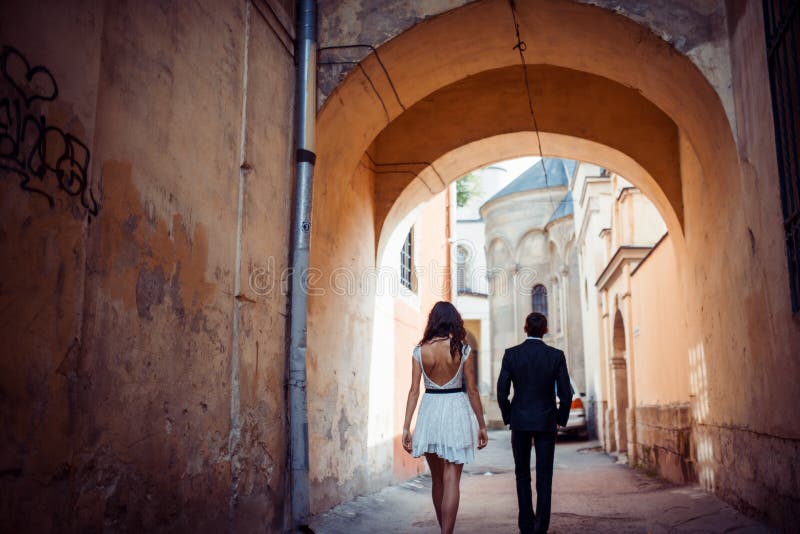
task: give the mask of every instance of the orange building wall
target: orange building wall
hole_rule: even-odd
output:
[[[414,227],[414,261],[417,272],[416,296],[399,296],[395,298],[394,314],[395,342],[395,365],[396,383],[394,408],[395,418],[393,443],[394,457],[394,480],[404,480],[425,471],[423,459],[414,459],[402,448],[401,439],[407,397],[411,379],[412,366],[411,352],[422,335],[430,309],[438,300],[450,300],[449,245],[448,210],[448,197],[446,189],[420,208]],[[413,432],[415,419],[412,423]]]
[[[683,290],[679,283],[673,245],[670,237],[666,236],[635,271],[631,280],[633,315],[633,344],[636,361],[635,373],[636,393],[636,404],[640,406],[660,404],[689,403],[689,364],[687,350],[685,303],[682,298]]]
[[[673,482],[682,483],[697,481],[695,455],[692,446],[692,416],[690,404],[690,379],[684,292],[678,277],[673,244],[667,235],[639,265],[631,277],[631,287],[633,314],[633,352],[636,362],[633,372],[636,392],[634,411],[633,458],[636,464]]]

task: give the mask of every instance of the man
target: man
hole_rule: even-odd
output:
[[[552,478],[557,425],[563,426],[567,424],[572,398],[572,393],[564,352],[544,343],[542,337],[547,331],[547,320],[544,314],[533,312],[526,319],[524,329],[528,337],[522,344],[509,348],[505,352],[497,385],[497,395],[504,423],[510,424],[512,447],[514,458],[519,512],[518,523],[521,534],[546,533],[549,527],[551,504]],[[536,482],[537,502],[535,515],[533,510],[530,469],[531,443],[535,446],[536,462]],[[514,387],[513,401],[509,400],[511,383]],[[556,392],[559,400],[558,408],[555,400]]]

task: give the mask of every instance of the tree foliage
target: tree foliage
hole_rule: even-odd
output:
[[[471,173],[466,175],[456,182],[456,202],[458,207],[465,207],[473,197],[481,193],[478,177]]]

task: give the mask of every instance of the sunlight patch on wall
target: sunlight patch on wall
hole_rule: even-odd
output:
[[[708,380],[704,345],[700,343],[689,349],[690,377],[690,390],[692,401],[692,412],[695,423],[695,437],[698,481],[706,490],[714,492],[716,485],[714,466],[716,466],[714,445],[707,428],[703,426],[709,411]]]

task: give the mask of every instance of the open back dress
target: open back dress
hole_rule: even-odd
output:
[[[464,366],[470,354],[470,345],[464,344],[460,355],[461,361],[456,373],[447,383],[438,385],[427,376],[422,361],[421,349],[419,345],[414,348],[413,357],[420,366],[426,390],[421,402],[412,441],[412,457],[419,457],[426,453],[433,453],[446,460],[454,463],[463,464],[474,461],[474,453],[477,443],[478,423],[468,399],[464,384]]]

